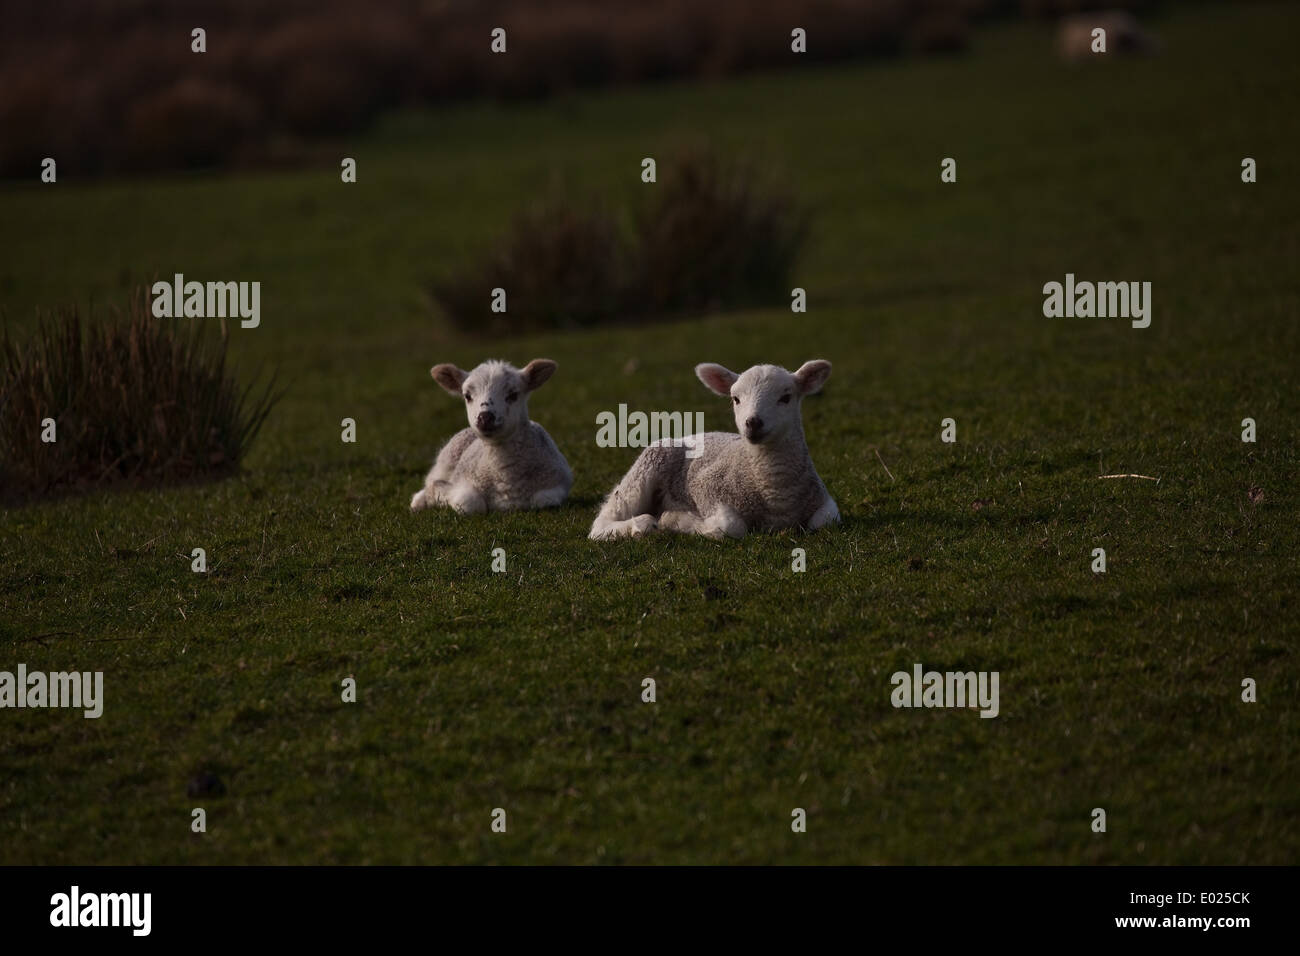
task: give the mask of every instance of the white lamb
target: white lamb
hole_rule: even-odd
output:
[[[654,443],[644,450],[604,503],[588,536],[593,539],[643,535],[657,528],[718,538],[743,536],[749,531],[801,527],[814,530],[839,519],[839,512],[812,463],[801,423],[801,398],[820,390],[832,371],[829,361],[808,361],[793,374],[775,365],[757,365],[738,375],[715,363],[698,364],[696,374],[709,389],[731,399],[739,434],[712,432],[685,440],[701,443],[696,457],[689,457],[683,441]]]
[[[459,431],[441,448],[421,490],[414,495],[410,504],[412,512],[434,506],[447,506],[462,514],[557,506],[565,500],[572,485],[571,468],[543,427],[528,418],[527,396],[548,380],[557,368],[555,361],[535,358],[522,371],[502,361],[486,361],[468,373],[451,364],[439,364],[430,371],[435,381],[451,394],[464,401],[470,427]]]

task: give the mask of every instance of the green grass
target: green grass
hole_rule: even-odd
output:
[[[1075,70],[1054,62],[1044,30],[1012,25],[981,33],[970,58],[819,69],[577,96],[545,104],[395,116],[339,153],[358,157],[359,184],[340,185],[337,170],[2,188],[0,296],[19,332],[38,305],[124,300],[130,285],[154,276],[263,281],[261,328],[232,332],[238,366],[278,365],[292,389],[266,423],[240,477],[220,483],[61,500],[0,515],[0,668],[104,670],[106,713],[97,722],[66,711],[0,711],[0,862],[1294,863],[1300,842],[1296,699],[1298,239],[1295,7],[1193,7],[1157,24],[1166,55]],[[795,280],[809,291],[810,315],[793,318],[786,305],[683,323],[481,342],[453,335],[420,290],[487,248],[519,208],[556,178],[607,197],[641,188],[639,160],[700,139],[779,167],[815,212],[813,239]],[[597,545],[585,537],[597,504],[636,454],[594,446],[596,412],[617,407],[704,411],[709,428],[731,428],[728,410],[693,378],[695,362],[796,364],[817,356],[836,363],[826,394],[804,404],[813,458],[846,519],[838,529],[721,542],[672,536]],[[551,513],[465,519],[406,509],[438,444],[463,424],[463,410],[428,378],[433,362],[555,357],[561,370],[531,403],[577,474],[571,503]],[[1002,716],[891,708],[889,675],[912,666],[1000,671]],[[1041,286],[1065,275],[1153,282],[1153,324],[1043,318]],[[187,798],[186,784],[205,769],[227,782],[224,797]],[[939,184],[943,156],[958,158],[958,184]],[[1259,160],[1259,183],[1240,183],[1241,157]],[[357,677],[359,703],[340,703],[340,680]],[[210,573],[190,572],[191,548],[206,547]],[[358,444],[339,442],[341,418],[357,419]],[[808,833],[790,833],[791,808],[808,809]],[[493,807],[509,811],[508,834],[488,830]],[[1240,702],[1242,678],[1258,680],[1259,704]],[[190,808],[202,805],[209,832],[190,834]],[[1239,441],[1244,416],[1259,422],[1258,444]],[[942,418],[957,419],[958,443],[939,442]],[[790,572],[791,548],[807,548],[808,572]],[[1107,549],[1109,572],[1090,573],[1092,548]],[[507,550],[509,573],[489,573],[496,546]],[[658,681],[658,703],[640,703],[645,676]],[[1096,806],[1110,815],[1104,836],[1088,828]],[[1115,471],[1161,480],[1096,480]]]

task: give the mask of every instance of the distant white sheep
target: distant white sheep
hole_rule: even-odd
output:
[[[1105,31],[1107,53],[1148,55],[1159,52],[1160,42],[1143,30],[1134,16],[1126,11],[1114,10],[1075,14],[1062,18],[1058,30],[1058,50],[1061,57],[1068,61],[1080,62],[1102,54],[1094,53],[1093,30],[1100,29]]]
[[[549,379],[558,365],[549,359],[535,359],[522,370],[502,361],[486,361],[468,373],[451,364],[439,364],[431,369],[432,378],[449,393],[464,401],[470,426],[454,435],[440,450],[422,488],[411,499],[411,511],[443,505],[465,514],[558,506],[565,500],[572,485],[572,474],[567,462],[543,427],[528,418],[527,397]]]
[[[730,398],[740,434],[712,432],[685,440],[701,442],[698,456],[688,458],[683,441],[660,441],[646,448],[606,499],[588,537],[598,539],[643,535],[657,528],[718,538],[743,536],[750,531],[801,527],[813,530],[840,519],[838,509],[814,468],[804,436],[801,418],[801,398],[820,390],[832,371],[829,361],[808,361],[793,374],[775,365],[757,365],[739,375],[713,363],[698,364],[696,374],[711,391]]]

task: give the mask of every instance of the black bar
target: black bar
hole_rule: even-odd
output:
[[[676,945],[682,941],[675,928],[690,923],[703,933],[774,940],[883,940],[882,929],[911,938],[918,951],[936,942],[980,945],[1013,941],[1120,941],[1182,944],[1201,939],[1228,946],[1272,936],[1282,930],[1294,872],[1272,867],[1057,868],[1013,867],[731,868],[521,868],[267,867],[57,868],[0,868],[0,909],[7,944],[24,939],[97,941],[149,939],[168,943],[216,945],[292,936],[295,945],[363,943],[398,935],[459,948],[522,934],[529,941],[603,939],[610,945]],[[132,927],[51,926],[56,894],[69,895],[75,885],[83,908],[87,894],[149,893],[149,935],[136,936]],[[1177,921],[1246,919],[1249,925],[1188,926]],[[1117,925],[1119,920],[1153,918],[1154,926]]]

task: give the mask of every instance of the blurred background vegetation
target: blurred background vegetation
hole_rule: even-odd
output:
[[[534,99],[575,88],[721,75],[791,65],[791,29],[807,31],[807,61],[958,53],[966,49],[974,23],[1019,15],[1042,18],[1115,3],[1068,0],[673,0],[615,6],[600,0],[395,0],[362,4],[341,0],[195,0],[182,4],[165,0],[6,0],[0,9],[0,176],[33,176],[44,156],[55,156],[61,171],[81,174],[304,162],[321,139],[358,131],[385,109],[408,105],[433,105],[472,98]],[[507,31],[507,56],[492,54],[489,34],[499,26]],[[206,30],[206,53],[191,52],[191,30]],[[1144,12],[1157,6],[1153,0],[1125,3],[1126,8]]]

